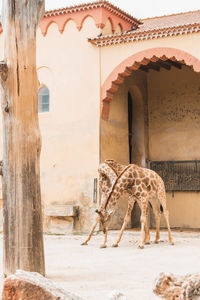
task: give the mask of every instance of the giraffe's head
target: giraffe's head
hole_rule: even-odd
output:
[[[101,209],[97,209],[95,212],[99,215],[100,219],[100,222],[102,226],[103,232],[105,232],[110,220],[113,213],[113,210],[109,209],[105,209],[99,208]]]

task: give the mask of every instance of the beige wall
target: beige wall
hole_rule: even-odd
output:
[[[71,204],[80,208],[80,212],[79,219],[76,220],[75,231],[88,231],[95,216],[94,211],[97,204],[93,204],[93,180],[98,176],[97,171],[99,163],[99,124],[100,106],[99,51],[88,42],[88,37],[99,35],[99,30],[91,16],[85,19],[81,32],[78,31],[74,22],[70,21],[66,24],[64,32],[61,35],[55,23],[51,24],[45,37],[38,30],[37,39],[37,59],[38,77],[41,85],[45,85],[49,88],[50,94],[50,112],[39,114],[40,127],[42,135],[41,174],[41,183],[42,199],[44,211],[50,207],[63,204]],[[67,224],[71,219],[67,217],[64,221],[66,228],[72,228],[71,224]],[[51,231],[51,227],[45,226],[45,230]],[[53,224],[46,219],[45,225]],[[55,217],[55,227],[59,221]],[[2,44],[2,35],[0,35],[0,43]]]
[[[180,70],[173,67],[170,72],[161,68],[161,72],[150,71],[148,77],[149,136],[149,159],[154,161],[159,160],[200,160],[200,75],[196,73],[188,67],[184,67]],[[170,214],[170,219],[172,227],[182,227],[193,228],[200,227],[200,220],[199,216],[200,210],[200,194],[196,192],[175,192],[173,198],[171,192],[167,195]]]
[[[199,216],[200,210],[200,203],[199,205],[200,197],[200,193],[198,192],[177,192],[173,194],[171,193],[167,193],[168,206],[170,213],[170,221],[173,227],[190,228],[200,228],[200,220]],[[162,220],[162,225],[166,226],[164,220]]]
[[[200,75],[196,73],[188,67],[183,66],[181,70],[172,67],[170,71],[163,69],[159,72],[152,70],[147,73],[140,71],[133,73],[131,77],[127,78],[116,93],[110,105],[110,112],[108,121],[101,121],[101,159],[112,158],[122,163],[128,164],[128,128],[127,99],[128,91],[131,92],[132,99],[138,99],[137,105],[134,106],[135,110],[133,124],[139,137],[136,141],[135,148],[140,147],[142,143],[146,145],[143,149],[144,153],[143,158],[155,161],[170,160],[200,160],[200,154]],[[171,227],[196,228],[200,228],[200,222],[199,213],[200,211],[199,192],[176,192],[173,195],[167,192],[167,203],[169,208]],[[114,229],[121,223],[122,217],[125,213],[127,202],[126,197],[120,199],[119,204],[120,208],[116,214],[113,224]],[[133,162],[144,166],[137,157],[137,153],[132,153],[134,154]],[[134,213],[134,214],[138,220],[138,214]],[[165,226],[164,219],[161,226]],[[143,126],[138,126],[139,121]]]
[[[200,79],[200,75],[196,73],[188,67],[183,67],[182,70],[174,68],[169,71],[163,69],[159,72],[151,71],[149,72],[148,81],[149,117],[149,156],[150,160],[191,160],[200,159]]]
[[[69,20],[62,35],[59,33],[56,24],[51,24],[45,37],[38,33],[37,54],[38,76],[41,84],[46,84],[50,90],[50,113],[39,113],[40,124],[42,135],[41,174],[42,198],[45,207],[52,206],[59,204],[71,204],[80,206],[80,216],[75,229],[77,231],[87,231],[90,227],[94,215],[93,202],[93,181],[97,174],[97,169],[99,162],[99,87],[99,58],[98,51],[88,43],[87,38],[92,34],[97,35],[99,32],[92,18],[88,17],[84,22],[82,30],[78,31],[74,22]]]

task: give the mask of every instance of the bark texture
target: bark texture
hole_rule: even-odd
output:
[[[44,11],[44,0],[3,0],[2,13],[2,20],[4,40],[4,60],[0,65],[0,73],[2,96],[3,126],[3,139],[4,143],[3,156],[3,193],[4,205],[3,209],[4,213],[4,273],[7,275],[16,271],[16,269],[21,269],[29,271],[35,271],[45,275],[42,227],[41,196],[40,189],[40,162],[41,138],[38,120],[37,98],[38,84],[36,69],[36,33],[39,21]]]

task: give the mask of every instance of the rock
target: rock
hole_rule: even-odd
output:
[[[109,296],[108,300],[127,300],[127,297],[122,293],[118,291],[113,291],[109,294],[108,298]]]
[[[200,274],[190,274],[183,276],[178,276],[176,277],[172,274],[166,275],[163,273],[161,273],[156,280],[155,283],[154,294],[158,295],[167,300],[200,300]]]
[[[69,292],[68,292],[61,288],[52,281],[35,272],[30,272],[19,270],[17,270],[15,274],[10,276],[5,279],[3,289],[2,296],[2,300],[60,300],[84,300],[79,297]]]

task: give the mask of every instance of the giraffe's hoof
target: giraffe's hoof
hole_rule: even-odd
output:
[[[144,249],[144,245],[138,245],[138,249]]]
[[[107,246],[105,245],[101,245],[100,248],[107,248]]]
[[[117,242],[116,244],[113,244],[112,247],[118,247],[118,246]]]
[[[83,242],[81,245],[83,246],[88,245],[87,242]]]
[[[146,245],[150,245],[150,241],[146,241],[145,244]]]
[[[174,242],[170,242],[171,245],[175,245]]]
[[[159,240],[155,240],[154,243],[157,244],[159,243]]]

